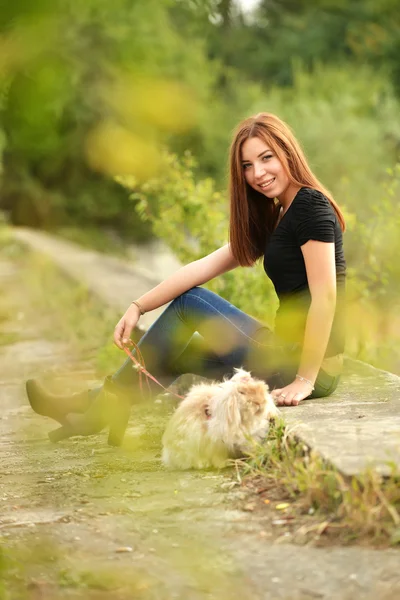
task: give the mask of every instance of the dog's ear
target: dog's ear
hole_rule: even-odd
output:
[[[241,368],[237,368],[235,367],[234,369],[235,373],[233,377],[231,378],[235,381],[250,381],[252,378],[251,373]]]
[[[215,397],[215,401],[211,403],[211,407],[213,426],[218,427],[224,438],[230,430],[236,430],[241,424],[241,412],[240,408],[242,401],[243,403],[242,397],[237,391],[236,387],[230,387],[225,389]]]
[[[226,400],[225,407],[226,405],[226,416],[227,424],[231,427],[236,428],[240,426],[241,422],[241,413],[239,401],[237,394],[231,394]]]

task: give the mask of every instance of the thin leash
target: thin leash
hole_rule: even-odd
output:
[[[138,371],[139,377],[139,387],[143,396],[143,391],[142,376],[144,375],[146,378],[146,382],[149,393],[150,391],[150,387],[149,378],[153,381],[169,394],[173,394],[180,399],[184,399],[184,397],[174,392],[172,392],[165,387],[147,370],[145,366],[145,362],[142,354],[137,344],[133,340],[129,340],[128,344],[123,346],[124,351],[134,364],[134,368]],[[137,354],[138,358],[136,358],[128,348],[127,345],[133,346]]]

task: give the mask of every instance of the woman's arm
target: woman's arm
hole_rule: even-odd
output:
[[[336,306],[336,283],[335,250],[334,243],[328,243],[310,240],[300,248],[303,254],[311,297],[311,302],[307,317],[302,353],[299,367],[298,374],[313,382],[315,382],[325,354],[331,332]]]
[[[304,339],[298,374],[314,384],[325,354],[330,335],[336,307],[336,281],[335,244],[314,240],[310,240],[300,247],[303,255],[311,297],[311,302],[307,317]],[[296,378],[291,384],[281,389],[274,390],[272,394],[278,399],[278,404],[286,405],[297,404],[311,393],[311,386],[307,383]]]
[[[192,262],[182,267],[158,285],[137,299],[146,312],[153,310],[169,302],[189,289],[203,284],[220,275],[237,267],[238,264],[231,254],[229,243],[208,255],[198,260]]]
[[[205,283],[218,276],[239,266],[238,262],[234,258],[231,252],[230,245],[226,245],[206,256],[198,260],[192,262],[182,267],[158,285],[140,297],[136,299],[146,312],[151,311],[169,302],[186,291],[194,287]],[[114,341],[118,347],[122,349],[124,343],[129,340],[130,336],[140,317],[139,308],[133,303],[128,309],[115,328],[114,337]]]

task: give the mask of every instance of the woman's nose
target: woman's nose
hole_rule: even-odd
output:
[[[262,179],[265,175],[265,165],[256,163],[254,169],[254,175],[256,180],[258,180]]]

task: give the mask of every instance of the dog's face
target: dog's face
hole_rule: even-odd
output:
[[[255,436],[260,440],[268,431],[269,421],[278,416],[279,412],[273,401],[267,384],[263,381],[252,378],[250,374],[239,369],[236,374],[229,380],[220,385],[220,390],[212,397],[209,407],[209,431],[214,436],[219,436],[229,445],[240,445],[247,436]]]
[[[242,369],[235,369],[235,373],[229,381],[233,386],[231,399],[235,402],[235,391],[238,395],[237,400],[239,403],[243,421],[249,422],[251,418],[256,419],[265,416],[272,419],[278,416],[279,412],[270,394],[268,385],[263,381],[252,377],[250,373]]]
[[[251,381],[241,383],[237,387],[238,401],[242,425],[247,428],[256,420],[262,418],[265,414],[269,407],[269,392],[268,387],[263,381],[249,380]]]
[[[164,445],[163,458],[165,464],[181,468],[212,466],[221,466],[221,459],[235,456],[247,448],[251,439],[260,442],[267,434],[270,420],[278,416],[279,412],[275,405],[265,382],[252,378],[251,374],[241,369],[237,369],[233,377],[220,383],[194,385],[172,417],[163,438]]]

